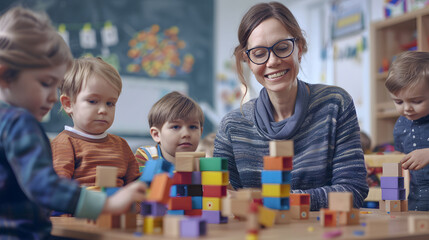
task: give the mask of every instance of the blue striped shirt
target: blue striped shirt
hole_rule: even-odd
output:
[[[292,138],[294,142],[294,153],[291,188],[293,193],[311,193],[311,210],[317,210],[328,207],[328,192],[335,191],[345,191],[352,192],[354,197],[354,206],[360,208],[368,192],[368,186],[366,182],[366,171],[364,163],[363,153],[360,142],[358,121],[353,101],[349,94],[339,87],[316,84],[307,84],[310,90],[310,98],[307,112],[302,124]],[[239,108],[229,113],[223,118],[218,131],[215,142],[214,156],[227,158],[230,172],[230,183],[235,188],[261,188],[261,171],[263,167],[263,156],[269,155],[269,141],[278,139],[270,139],[255,125],[255,98],[242,106],[242,113]]]
[[[39,122],[28,111],[0,102],[0,239],[46,239],[50,234],[51,226],[49,209],[73,214],[77,217],[83,217],[96,219],[103,207],[106,199],[106,194],[84,190],[80,188],[78,184],[67,179],[60,179],[53,168],[50,143]]]

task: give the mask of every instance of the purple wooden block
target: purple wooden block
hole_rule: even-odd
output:
[[[192,172],[192,184],[201,185],[201,172],[197,171],[193,171],[195,172]]]
[[[142,202],[141,205],[141,209],[140,214],[144,216],[163,216],[166,214],[167,208],[164,204],[156,202]]]
[[[213,223],[217,224],[222,223],[226,223],[228,222],[228,218],[223,216],[221,216],[221,212],[220,211],[216,211],[204,210],[202,212],[202,218],[208,222],[206,223]]]
[[[206,235],[206,221],[203,219],[199,217],[190,217],[184,219],[180,221],[180,231],[181,237],[197,237]]]
[[[404,177],[381,177],[380,180],[380,187],[384,189],[385,188],[393,189],[394,188],[404,188]]]
[[[405,190],[404,188],[396,189],[383,189],[382,187],[382,200],[405,200]]]

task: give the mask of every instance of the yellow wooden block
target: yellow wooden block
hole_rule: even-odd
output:
[[[250,233],[246,234],[246,240],[258,240],[258,234],[255,234]]]
[[[205,171],[201,172],[201,177],[202,185],[208,185],[223,186],[227,186],[229,182],[229,176],[227,171]]]
[[[260,224],[266,227],[270,227],[274,225],[276,216],[276,211],[265,207],[263,206],[259,206],[258,208],[259,210],[259,214],[258,219]]]
[[[220,211],[221,211],[221,198],[211,197],[203,197],[203,210]]]
[[[262,196],[267,197],[289,197],[290,193],[290,184],[262,184]]]
[[[163,219],[162,217],[158,217],[146,216],[148,217],[144,217],[143,228],[143,232],[146,234],[162,234]]]

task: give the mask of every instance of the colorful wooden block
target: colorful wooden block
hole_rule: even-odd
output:
[[[163,235],[167,237],[171,237],[178,238],[180,237],[180,224],[181,220],[185,218],[184,216],[172,215],[166,215],[163,219],[163,225],[164,229],[168,229],[165,231],[163,231]]]
[[[266,170],[270,170],[287,171],[291,171],[293,166],[292,167],[293,158],[291,157],[281,157],[283,156],[276,157],[268,156],[264,156],[263,161],[264,159],[264,165],[263,169]]]
[[[195,185],[201,185],[201,172],[197,171],[193,171],[195,172],[192,172],[192,184]]]
[[[258,215],[258,219],[260,224],[266,227],[270,227],[274,225],[276,217],[276,211],[273,210],[265,207],[263,206],[259,206],[258,209],[259,213]]]
[[[353,207],[353,194],[350,192],[330,192],[328,193],[329,203],[329,208],[330,210],[339,211],[350,211]]]
[[[192,209],[202,209],[202,196],[193,196],[191,197],[192,201]]]
[[[166,204],[168,203],[169,196],[170,192],[170,188],[172,184],[172,180],[171,179],[167,173],[162,173],[155,175],[155,176],[151,184],[150,191],[147,198],[148,201],[158,202]]]
[[[200,158],[200,171],[227,171],[228,169],[228,162],[226,158],[217,157],[214,157],[210,158]]]
[[[290,184],[291,180],[291,171],[270,170],[262,170],[261,175],[261,181],[264,185],[264,183],[269,184]]]
[[[402,168],[401,163],[383,163],[383,177],[402,177]]]
[[[220,198],[226,196],[227,194],[227,189],[226,191],[227,186],[221,186],[207,185],[203,185],[203,196],[206,197],[216,197]]]
[[[201,217],[209,223],[219,224],[222,223],[226,223],[228,222],[228,218],[221,215],[221,212],[219,211],[204,210],[202,211],[202,215]]]
[[[263,200],[263,205],[268,208],[272,209],[281,210],[288,210],[290,209],[289,198],[287,197],[283,198],[273,197],[264,197]]]
[[[265,197],[278,197],[280,198],[289,197],[290,193],[290,184],[262,184],[262,196]]]
[[[405,200],[405,189],[381,189],[382,191],[382,200]]]
[[[202,181],[202,185],[222,185],[227,186],[229,182],[229,176],[228,172],[218,171],[204,171],[206,172],[201,172]]]
[[[360,215],[360,210],[355,208],[354,207],[351,211],[345,212],[339,212],[338,221],[339,225],[359,225]]]
[[[187,190],[188,196],[202,196],[203,194],[202,185],[197,185],[191,184],[193,185],[188,185]]]
[[[181,197],[188,196],[188,191],[187,189],[188,185],[178,184],[180,185],[172,185],[170,189],[170,197],[176,197],[183,196]]]
[[[117,175],[118,169],[117,167],[107,166],[97,166],[96,169],[96,178],[95,185],[99,187],[117,187]]]
[[[294,156],[294,147],[293,140],[286,140],[282,141],[270,141],[269,144],[269,148],[270,156],[274,157],[281,156]]]
[[[140,214],[144,216],[163,216],[166,214],[167,208],[165,204],[157,202],[143,201],[145,202],[141,202],[140,206],[141,206],[140,210]]]
[[[203,210],[218,211],[222,210],[221,209],[221,198],[211,197],[203,197]]]
[[[203,219],[193,217],[195,218],[187,218],[183,219],[180,223],[180,227],[181,237],[197,237],[204,236],[206,235],[207,227],[206,221]]]
[[[143,232],[146,234],[162,234],[163,224],[163,217],[157,217],[147,216],[142,220],[144,221],[143,226]]]
[[[202,216],[202,209],[193,209],[191,210],[185,210],[185,213],[183,213],[187,216]]]
[[[290,193],[289,199],[291,207],[293,205],[310,205],[310,194],[300,193]]]
[[[335,227],[337,224],[337,211],[332,210],[328,209],[321,209],[319,213],[320,222],[322,226],[327,227]]]
[[[112,196],[113,195],[121,188],[119,187],[104,187],[102,188],[103,190],[101,191],[105,192],[108,197]]]
[[[404,177],[386,177],[382,176],[381,178],[380,176],[380,187],[383,188],[404,188]]]
[[[185,215],[185,210],[167,210],[167,215]]]
[[[162,158],[155,160],[148,160],[145,165],[145,167],[142,174],[140,178],[140,181],[146,182],[149,187],[152,181],[155,176],[156,175],[160,173],[168,173],[170,177],[171,176],[172,176],[174,169],[174,165],[170,162]]]
[[[301,220],[305,219],[309,219],[310,205],[291,205],[290,207],[291,217],[294,219]]]
[[[172,185],[183,184],[192,184],[192,172],[180,172],[176,171],[173,176],[172,183]]]
[[[192,197],[171,197],[168,202],[168,209],[171,210],[191,210],[192,208]]]

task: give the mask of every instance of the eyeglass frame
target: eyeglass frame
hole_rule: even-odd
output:
[[[270,47],[266,47],[260,46],[249,49],[245,51],[245,52],[247,56],[251,62],[257,65],[262,65],[266,63],[269,59],[270,57],[270,53],[273,52],[276,57],[283,59],[289,57],[294,51],[295,41],[297,41],[297,38],[288,38],[277,41],[276,43],[275,43]],[[273,47],[283,41],[291,41],[292,43],[292,50],[288,56],[282,57],[279,56],[274,52]],[[258,48],[264,48],[268,50],[268,56],[266,60],[264,62],[260,63],[256,63],[251,59],[250,55],[250,51],[251,51]]]

